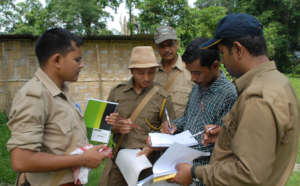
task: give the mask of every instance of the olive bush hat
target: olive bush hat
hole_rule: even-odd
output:
[[[153,48],[150,46],[138,46],[133,48],[131,53],[129,69],[134,68],[148,68],[161,66],[158,63],[156,58],[154,52]]]
[[[176,32],[172,27],[166,26],[162,26],[158,28],[157,28],[155,33],[154,36],[154,40],[156,44],[159,44],[167,40],[178,40],[176,33]]]

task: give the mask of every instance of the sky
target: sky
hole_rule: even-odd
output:
[[[114,20],[109,20],[109,23],[107,25],[108,29],[111,30],[116,30],[118,32],[122,31],[121,30],[120,19],[124,19],[124,16],[126,16],[127,21],[129,17],[128,15],[128,11],[125,7],[125,3],[122,3],[119,7],[117,11],[116,12],[109,8],[106,8],[106,10],[112,13],[113,19]],[[193,5],[196,0],[188,0],[189,6],[193,7]],[[45,0],[40,0],[40,1],[45,7]],[[139,13],[137,11],[133,11],[133,14],[136,15]],[[18,0],[15,2],[21,2],[25,0],[23,0]]]

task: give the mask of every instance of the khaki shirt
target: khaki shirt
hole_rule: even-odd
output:
[[[156,127],[160,127],[160,125],[165,119],[165,114],[163,114],[163,118],[160,119],[159,115],[162,103],[164,98],[168,99],[167,100],[166,105],[170,118],[170,120],[174,119],[174,111],[172,103],[170,97],[167,92],[160,88],[157,92],[144,107],[137,117],[134,123],[138,125],[140,129],[133,128],[129,133],[125,135],[122,142],[120,146],[122,148],[142,148],[145,146],[149,133],[154,131],[150,126],[146,124],[145,119],[148,119],[151,124]],[[129,118],[135,109],[143,99],[149,91],[153,88],[153,83],[150,87],[146,88],[139,94],[136,93],[133,88],[133,81],[132,77],[129,81],[120,84],[111,90],[108,100],[119,103],[117,110],[121,117]],[[116,135],[115,142],[119,136],[120,135]]]
[[[175,72],[179,71],[179,73],[174,81],[172,85],[169,89],[168,92],[171,96],[175,111],[176,118],[177,118],[183,115],[188,99],[188,97],[190,93],[193,86],[193,82],[191,80],[191,76],[189,71],[185,69],[185,64],[183,63],[180,55],[178,55],[177,61],[169,74],[165,73],[162,66],[159,67],[158,71],[155,76],[155,80],[154,81],[164,87],[168,82]]]
[[[278,185],[284,174],[285,173],[291,173],[295,163],[298,146],[298,140],[300,128],[300,117],[299,113],[300,109],[296,95],[288,79],[277,70],[274,62],[266,62],[252,69],[235,81],[239,96],[231,111],[223,118],[224,125],[217,139],[210,163],[209,165],[196,168],[196,176],[208,186],[215,185],[240,185],[273,186]],[[291,167],[287,167],[290,163]]]
[[[78,110],[69,96],[66,89],[62,92],[49,77],[40,69],[38,69],[33,78],[24,85],[18,92],[13,100],[12,107],[10,112],[8,126],[11,131],[11,137],[7,143],[7,148],[10,151],[16,148],[26,149],[38,152],[46,152],[52,154],[63,155],[71,144],[75,142],[77,147],[83,146],[88,143],[86,135],[86,131],[82,114]],[[50,185],[57,172],[46,172],[44,173],[26,173],[26,177],[32,186],[45,186]],[[69,168],[59,184],[73,182],[73,176],[72,169]],[[75,137],[74,142],[72,141],[72,137]]]

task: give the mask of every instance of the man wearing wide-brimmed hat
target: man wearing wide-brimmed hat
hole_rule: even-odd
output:
[[[154,52],[151,46],[139,46],[133,48],[131,55],[129,68],[133,77],[129,81],[120,84],[111,90],[108,99],[109,101],[118,102],[119,104],[117,111],[106,118],[107,123],[111,124],[114,135],[114,140],[116,143],[115,156],[117,153],[118,149],[127,148],[135,149],[137,148],[145,148],[148,135],[149,132],[158,131],[160,130],[160,125],[165,119],[164,109],[168,109],[167,110],[171,119],[175,117],[173,106],[170,97],[166,91],[161,87],[153,82],[157,69],[159,65],[156,60]],[[104,186],[126,186],[127,184],[115,163],[111,160],[109,160],[103,172],[99,185]],[[153,163],[158,157],[158,152],[151,153],[144,152]],[[144,176],[148,176],[147,172]]]

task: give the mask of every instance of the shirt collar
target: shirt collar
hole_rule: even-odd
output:
[[[274,61],[269,61],[271,62],[267,62],[260,64],[257,66],[251,69],[240,77],[234,81],[235,84],[237,88],[238,94],[241,94],[251,83],[255,76],[264,72],[272,70],[276,70],[277,69]]]
[[[64,92],[68,92],[68,89],[66,85],[64,84],[63,90],[60,90],[57,86],[49,77],[41,68],[38,68],[38,69],[35,74],[35,77],[39,79],[42,83],[49,91],[53,97],[58,95],[63,94],[64,96]]]
[[[126,91],[134,90],[134,86],[133,77],[131,77],[129,81],[128,80],[123,90],[123,92],[128,92]],[[153,86],[153,82],[150,86],[142,90],[142,92],[150,90],[154,85]]]
[[[177,69],[179,69],[177,70],[183,71],[185,67],[185,65],[182,61],[182,59],[180,55],[178,53],[177,55],[177,60],[174,66],[172,67]],[[160,61],[159,71],[163,71],[162,61]]]

